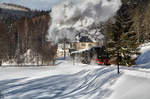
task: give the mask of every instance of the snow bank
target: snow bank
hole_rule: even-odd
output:
[[[140,52],[142,53],[146,53],[144,52],[150,51],[150,43],[144,43],[146,44],[142,44],[139,48],[140,48]]]
[[[106,99],[149,99],[150,95],[149,93],[150,89],[149,82],[150,84],[150,77],[149,79],[150,72],[148,73],[149,72],[134,71],[135,72],[131,71],[127,70],[129,71],[126,71],[124,75],[118,79],[118,80],[112,88],[113,92],[112,95],[108,98]],[[139,75],[140,74],[142,75]]]
[[[150,43],[147,43],[140,46],[140,52],[141,54],[136,61],[136,64],[140,66],[137,67],[148,68],[150,68]]]

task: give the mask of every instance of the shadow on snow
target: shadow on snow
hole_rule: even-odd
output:
[[[31,98],[38,99],[69,99],[78,99],[82,98],[89,99],[104,99],[104,97],[108,97],[112,92],[112,90],[107,87],[105,88],[104,86],[109,83],[111,85],[115,82],[116,78],[117,78],[121,75],[117,75],[116,72],[115,68],[111,68],[103,67],[103,68],[91,70],[86,70],[79,72],[75,74],[63,75],[50,76],[48,77],[38,79],[26,80],[28,78],[12,79],[11,79],[0,81],[0,89],[4,98],[5,99],[11,98],[12,99],[33,99]]]

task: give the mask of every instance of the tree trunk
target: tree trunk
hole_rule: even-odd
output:
[[[0,66],[2,66],[2,60],[0,60]]]

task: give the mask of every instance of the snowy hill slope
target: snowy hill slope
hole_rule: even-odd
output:
[[[1,4],[0,2],[0,8],[2,9],[13,10],[22,11],[26,11],[27,12],[31,10],[25,7],[20,6],[13,4],[9,4],[3,3]]]
[[[10,17],[13,19],[19,19],[17,18],[28,16],[29,17],[33,15],[34,14],[30,11],[31,10],[25,7],[13,4],[0,3],[0,20],[4,21],[2,20],[7,19]]]
[[[58,2],[62,0],[0,0],[0,3],[10,3],[20,5],[25,6],[32,9],[44,10],[48,10],[49,9],[54,5],[58,3]]]

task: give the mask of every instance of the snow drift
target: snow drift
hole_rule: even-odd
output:
[[[140,51],[141,55],[137,58],[136,63],[138,65],[140,65],[135,67],[148,68],[150,68],[150,43],[144,43],[146,44],[142,44],[139,48],[140,48]]]

